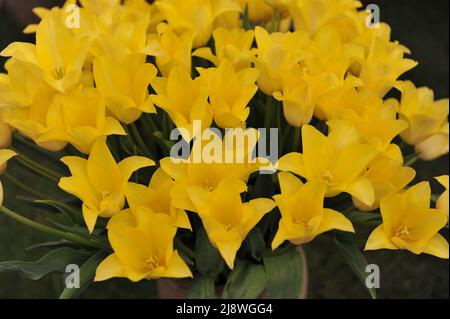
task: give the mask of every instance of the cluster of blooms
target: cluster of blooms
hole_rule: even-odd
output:
[[[8,147],[12,130],[16,130],[47,150],[58,151],[70,144],[89,157],[63,157],[73,176],[61,179],[59,186],[83,201],[83,217],[90,232],[94,230],[98,217],[109,217],[108,238],[114,252],[98,267],[96,281],[125,276],[134,281],[164,277],[188,277],[193,274],[172,245],[178,228],[192,229],[187,212],[196,213],[201,219],[211,242],[219,251],[229,267],[233,268],[237,252],[247,235],[263,217],[277,206],[281,213],[278,231],[271,245],[274,250],[287,240],[296,245],[310,242],[318,235],[334,229],[354,233],[352,223],[340,212],[324,207],[325,199],[344,193],[350,194],[356,207],[364,212],[380,209],[383,222],[369,237],[366,249],[402,249],[449,258],[448,242],[438,233],[448,222],[448,176],[438,179],[447,189],[435,208],[430,208],[431,189],[427,181],[408,187],[416,172],[405,165],[401,149],[393,140],[398,137],[413,147],[422,160],[431,160],[449,152],[448,100],[435,101],[432,90],[397,80],[417,63],[405,57],[409,50],[391,39],[389,26],[380,22],[375,28],[367,25],[368,13],[360,9],[361,2],[353,0],[158,0],[151,4],[143,0],[80,0],[78,27],[67,27],[69,0],[63,8],[34,9],[41,21],[25,31],[36,34],[36,44],[14,42],[0,53],[8,59],[5,67],[8,74],[0,74],[0,147]],[[176,162],[171,158],[161,158],[148,186],[128,182],[134,171],[157,164],[147,157],[133,156],[116,163],[106,142],[107,135],[126,135],[123,126],[134,122],[144,113],[156,113],[156,106],[165,111],[176,126],[192,132],[194,121],[200,120],[203,127],[246,128],[251,111],[249,106],[257,94],[278,101],[288,124],[301,129],[302,153],[288,153],[278,162],[280,193],[273,200],[264,198],[242,201],[249,177],[258,167],[249,163],[236,164]],[[310,124],[313,118],[327,124],[327,135]],[[393,88],[401,92],[401,100],[384,98]],[[11,151],[0,151],[0,165],[13,155]]]

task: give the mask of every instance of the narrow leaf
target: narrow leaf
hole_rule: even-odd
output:
[[[367,288],[366,283],[366,276],[367,278],[366,268],[368,264],[365,258],[358,247],[356,243],[348,239],[336,236],[335,241],[341,252],[345,260],[349,266],[355,274],[366,287],[372,299],[376,299],[376,288]]]
[[[265,288],[266,288],[267,278],[265,269],[263,265],[252,264],[246,261],[242,261],[237,263],[234,269],[231,273],[229,277],[223,293],[223,298],[228,299],[257,299],[262,293]]]

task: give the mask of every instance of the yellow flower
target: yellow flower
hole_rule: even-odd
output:
[[[248,12],[250,21],[255,23],[262,22],[266,22],[271,20],[272,18],[273,12],[273,8],[268,5],[267,4],[265,0],[241,0],[241,2],[242,2],[248,6]],[[245,10],[245,5],[243,7]]]
[[[93,88],[80,88],[69,94],[55,96],[53,102],[48,111],[47,116],[47,129],[37,140],[38,143],[45,143],[61,141],[70,143],[81,152],[85,154],[89,154],[93,145],[99,137],[111,135],[127,135],[118,121],[111,117],[106,117],[106,111],[103,97]]]
[[[100,92],[106,96],[106,103],[108,108],[117,119],[126,124],[129,124],[135,121],[144,113],[155,113],[156,111],[148,92],[148,88],[151,81],[155,78],[157,71],[155,67],[149,63],[145,63],[145,56],[141,55],[125,55],[123,59],[117,60],[104,56],[99,57],[94,60],[94,74],[95,82]]]
[[[219,251],[229,268],[233,269],[237,251],[248,234],[265,215],[271,211],[275,207],[275,203],[271,200],[262,198],[253,200],[247,203],[243,203],[240,194],[246,187],[245,183],[239,180],[227,179],[220,183],[214,191],[210,192],[198,186],[189,187],[187,191],[191,200],[196,208],[211,242]]]
[[[448,139],[449,133],[448,119],[449,109],[449,99],[444,99],[435,101],[433,91],[425,87],[421,88],[416,88],[412,82],[404,82],[399,86],[402,92],[402,96],[400,106],[400,117],[409,123],[409,128],[401,134],[402,139],[408,144],[416,146],[416,151],[426,160],[430,160],[449,152],[449,143]]]
[[[12,127],[17,129],[24,135],[35,141],[47,130],[47,114],[49,109],[53,102],[53,98],[56,91],[43,82],[33,67],[28,64],[19,61],[13,58],[7,61],[5,67],[9,74],[0,74],[0,108],[2,108],[2,113],[3,121]],[[41,147],[54,151],[58,151],[64,148],[68,142],[52,141],[52,142],[38,143]]]
[[[447,175],[443,175],[445,176],[440,176],[435,178],[441,185],[445,187],[445,190],[438,199],[436,204],[436,208],[444,212],[447,216],[447,220],[448,222],[449,214],[449,176]]]
[[[16,153],[10,150],[6,149],[0,149],[0,176],[5,171],[7,163],[7,161],[16,155]]]
[[[423,182],[414,186],[402,193],[390,195],[385,197],[381,200],[381,213],[383,220],[383,224],[376,228],[369,237],[366,246],[365,250],[391,249],[405,249],[417,254],[425,253],[433,255],[440,258],[449,259],[449,244],[439,232],[447,224],[447,219],[444,212],[429,208],[431,194],[431,190],[428,182]]]
[[[200,73],[209,79],[210,87],[209,97],[211,106],[214,112],[214,120],[218,127],[223,128],[228,128],[245,127],[246,121],[250,113],[250,109],[248,108],[248,104],[259,89],[255,83],[259,74],[259,70],[252,68],[243,69],[237,72],[234,69],[231,63],[226,60],[221,62],[218,68],[212,68],[200,70]]]
[[[12,135],[12,130],[10,126],[2,121],[1,117],[1,113],[0,116],[0,149],[3,149],[9,147],[11,143],[12,138],[11,133]],[[1,108],[0,106],[0,110],[1,112]]]
[[[251,29],[247,31],[240,28],[236,28],[229,30],[222,27],[218,27],[213,32],[215,55],[212,52],[211,48],[207,47],[200,48],[193,52],[191,56],[196,56],[208,60],[217,66],[224,60],[229,60],[237,71],[242,69],[251,67],[251,62],[254,56],[251,50],[254,38],[254,33]]]
[[[296,177],[292,174],[284,172],[278,174],[281,190],[281,195],[273,196],[280,210],[282,216],[279,224],[279,228],[272,243],[272,249],[274,250],[280,246],[284,241],[288,240],[294,244],[298,245],[310,242],[317,236],[323,233],[334,229],[354,233],[354,229],[351,222],[345,216],[338,212],[324,207],[324,201],[326,186],[324,183],[316,181],[310,181],[304,184]]]
[[[344,132],[354,130],[358,133],[360,142],[373,145],[380,153],[385,153],[390,151],[392,147],[391,143],[395,137],[409,127],[406,121],[397,119],[398,103],[395,99],[391,99],[384,101],[376,97],[372,100],[369,95],[365,100],[367,104],[360,110],[356,109],[346,108],[338,111],[332,120],[327,122],[332,133],[339,131]],[[362,93],[361,96],[368,96]]]
[[[176,66],[171,71],[168,77],[158,77],[153,80],[151,84],[157,95],[152,95],[154,103],[168,113],[172,120],[178,128],[182,128],[190,132],[191,138],[199,132],[193,132],[194,127],[193,125],[195,120],[201,121],[202,127],[207,128],[211,125],[213,116],[212,108],[208,102],[208,90],[205,82],[202,77],[198,77],[193,80],[189,72],[182,67]]]
[[[179,228],[191,229],[190,221],[185,211],[174,207],[171,200],[170,194],[176,183],[160,168],[153,175],[148,187],[134,183],[128,183],[125,193],[128,202],[132,210],[139,209],[146,211],[150,214],[155,214],[155,220],[159,219],[161,224],[162,223],[170,224]]]
[[[95,282],[102,281],[116,277],[127,278],[133,282],[137,282],[145,279],[149,280],[163,278],[181,278],[192,277],[192,273],[173,246],[173,241],[176,234],[176,228],[165,224],[159,224],[149,215],[135,217],[129,210],[118,212],[108,223],[108,238],[113,249],[114,253],[101,262],[96,271]]]
[[[145,167],[154,165],[153,161],[147,158],[135,156],[126,158],[117,165],[106,144],[105,138],[99,138],[93,147],[88,159],[76,157],[65,157],[61,160],[69,167],[72,176],[60,179],[59,187],[65,191],[77,197],[83,201],[83,216],[90,233],[92,233],[98,217],[110,217],[122,210],[125,203],[125,198],[124,194],[127,183],[133,172]]]
[[[192,0],[188,1],[182,0],[158,0],[155,4],[169,24],[173,29],[180,32],[189,31],[194,31],[196,34],[193,45],[196,48],[203,46],[209,41],[215,20],[221,15],[228,12],[240,12],[241,10],[240,6],[232,0]]]
[[[158,68],[163,76],[169,76],[173,67],[180,66],[184,68],[187,72],[191,72],[192,66],[191,55],[194,32],[186,32],[178,36],[171,28],[161,23],[158,29],[160,34],[152,34],[148,37],[148,41],[155,44],[154,48],[151,52],[147,52],[148,55],[155,56]]]
[[[256,27],[255,32],[255,37],[257,45],[256,53],[257,57],[255,60],[255,67],[260,70],[260,76],[258,80],[258,87],[267,95],[271,95],[275,92],[284,90],[282,86],[283,82],[282,76],[287,72],[291,70],[307,57],[311,56],[306,50],[310,42],[308,35],[303,32],[274,33],[270,34],[264,28]]]
[[[278,91],[273,93],[273,97],[277,100],[283,102],[283,110],[286,121],[292,126],[299,127],[309,123],[313,117],[315,104],[314,105],[312,94],[312,87],[305,69],[299,65],[291,67],[293,68],[281,74],[282,84],[282,92]]]
[[[405,59],[404,55],[411,52],[405,47],[396,42],[389,42],[377,37],[375,37],[372,42],[371,46],[369,47],[367,56],[360,63],[360,71],[358,76],[364,83],[363,88],[371,91],[383,98],[392,88],[398,84],[397,79],[404,73],[414,68],[418,63],[410,59]]]
[[[339,147],[333,143],[331,138],[323,135],[316,129],[308,124],[302,127],[303,154],[295,153],[290,153],[281,158],[278,163],[278,169],[282,171],[289,171],[305,178],[309,181],[318,181],[326,183],[326,197],[332,197],[344,192],[349,193],[367,205],[372,205],[375,200],[375,196],[373,186],[367,178],[362,176],[369,164],[378,153],[374,147],[368,144],[352,143]]]
[[[2,149],[0,149],[0,176],[2,175],[6,168],[6,163],[8,160],[16,155],[16,153],[10,150]],[[1,181],[0,182],[0,206],[4,205],[3,204],[4,193],[3,188]]]
[[[210,143],[203,143],[200,138],[194,142],[189,159],[185,160],[169,157],[163,158],[160,162],[161,167],[165,173],[169,175],[176,183],[171,192],[172,201],[175,207],[186,210],[196,212],[196,208],[190,200],[185,189],[192,186],[198,186],[208,191],[212,191],[216,189],[221,182],[227,179],[235,179],[246,182],[251,174],[267,163],[264,159],[258,158],[254,159],[253,163],[249,161],[258,139],[259,135],[253,129],[249,129],[240,134],[235,134],[231,131],[228,131],[222,141],[219,137],[211,138]],[[214,154],[214,158],[210,160],[202,158],[204,154],[209,155],[216,152],[219,154]],[[208,130],[207,132],[209,137],[216,136],[214,132]],[[238,191],[244,192],[245,188]],[[250,138],[255,135],[255,139]],[[245,145],[245,149],[240,149]],[[230,140],[233,145],[230,145]]]
[[[302,30],[312,34],[325,25],[330,25],[334,23],[339,23],[339,31],[342,32],[351,27],[355,28],[354,23],[350,17],[356,13],[356,9],[362,6],[361,2],[356,0],[296,0],[292,1],[286,0],[265,0],[268,2],[283,2],[288,4],[287,6],[294,22],[295,30]],[[361,27],[368,29],[365,25]],[[350,19],[350,26],[348,26],[349,21]]]
[[[36,70],[51,87],[61,92],[65,92],[77,84],[81,81],[82,70],[91,42],[90,36],[78,34],[72,29],[66,27],[60,16],[60,9],[54,7],[49,14],[44,17],[37,27],[36,38],[36,45],[28,43],[17,42],[11,44],[4,50],[0,54],[5,57],[13,57],[18,60],[27,63]]]
[[[449,123],[447,122],[441,129],[440,131],[433,135],[432,135],[415,145],[415,151],[419,156],[420,159],[426,161],[431,161],[449,153]]]
[[[370,211],[378,209],[382,198],[391,194],[394,194],[399,192],[413,180],[416,174],[414,169],[409,167],[404,167],[403,163],[386,156],[380,156],[371,162],[368,170],[364,176],[370,181],[374,188],[375,196],[375,202],[371,205],[366,205],[361,202],[357,198],[353,197],[353,202],[357,208],[363,211]]]

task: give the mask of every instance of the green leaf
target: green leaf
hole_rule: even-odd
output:
[[[79,297],[84,290],[92,283],[97,268],[100,263],[107,255],[103,252],[99,252],[91,257],[80,267],[80,288],[70,288],[66,287],[63,291],[59,297],[59,299],[70,299]]]
[[[82,251],[67,247],[66,247],[53,250],[49,252],[36,262],[16,261],[8,261],[0,263],[0,272],[13,271],[22,271],[29,279],[38,280],[50,273],[55,272],[64,272],[68,264],[81,264],[88,258],[89,254],[87,251]]]
[[[234,269],[229,276],[228,280],[224,289],[223,296],[224,299],[257,299],[266,287],[267,281],[266,271],[263,265],[252,264],[246,261],[242,261],[237,263]]]
[[[366,280],[367,276],[366,269],[368,263],[355,242],[347,238],[336,236],[335,241],[341,252],[345,260],[349,266],[362,283],[366,286]],[[376,288],[367,288],[371,298],[376,299]]]
[[[249,17],[249,13],[248,4],[247,4],[244,11],[242,22],[242,26],[244,30],[249,30],[251,29],[251,25]]]
[[[259,228],[254,228],[249,234],[246,240],[246,244],[248,245],[251,256],[257,261],[262,261],[262,255],[266,250],[267,249],[265,241],[261,231]]]
[[[224,263],[222,258],[218,250],[214,247],[211,244],[205,230],[203,226],[198,229],[196,241],[196,251],[195,258],[197,269],[201,274],[206,275],[210,275],[214,277],[223,270]]]
[[[38,204],[46,205],[52,207],[56,209],[60,212],[73,224],[77,224],[84,225],[84,221],[82,215],[81,210],[80,210],[76,208],[62,203],[57,201],[49,200],[36,200],[35,202]]]
[[[299,253],[295,248],[292,248],[280,255],[273,255],[264,257],[263,261],[267,276],[268,281],[267,284],[267,291],[270,298],[277,299],[298,299],[300,296],[303,283],[303,267],[304,267],[302,259]]]
[[[380,214],[369,212],[368,212],[353,211],[346,215],[346,217],[353,223],[351,224],[366,226],[379,226],[382,222],[382,220]]]
[[[192,284],[189,288],[187,297],[190,299],[216,299],[215,288],[215,278],[207,275],[200,275],[192,280]]]

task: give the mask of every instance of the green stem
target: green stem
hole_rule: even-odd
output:
[[[275,10],[273,13],[273,14],[270,31],[273,32],[278,32],[280,27],[281,18],[282,18],[281,14],[279,11]]]
[[[16,150],[12,148],[9,148],[18,154],[14,159],[18,161],[19,163],[27,168],[32,171],[44,177],[53,182],[58,183],[60,179],[62,176],[48,168],[45,167],[35,162],[27,157]]]
[[[411,166],[419,160],[419,154],[413,154],[405,158],[405,161],[404,166]]]
[[[22,216],[3,206],[0,207],[0,212],[17,221],[23,224],[35,229],[67,240],[76,243],[89,247],[94,248],[99,248],[103,249],[107,248],[103,244],[86,239],[74,234],[54,229],[31,220]]]
[[[33,188],[28,186],[21,182],[17,179],[8,173],[5,173],[4,175],[7,180],[14,184],[21,189],[30,194],[38,198],[43,199],[48,199],[48,196],[43,195]]]
[[[130,126],[131,133],[139,148],[143,151],[145,156],[150,157],[151,157],[150,151],[145,143],[142,138],[134,122]]]

